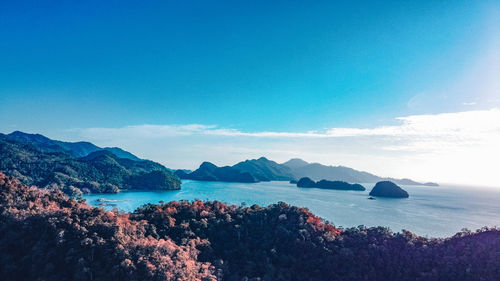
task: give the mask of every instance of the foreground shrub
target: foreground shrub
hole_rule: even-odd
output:
[[[28,187],[0,173],[0,277],[5,280],[381,280],[500,280],[500,230],[484,228],[475,232],[464,231],[446,239],[428,239],[408,232],[394,233],[384,227],[339,229],[315,216],[306,209],[280,203],[264,207],[257,206],[245,207],[225,204],[220,202],[185,201],[156,205],[147,204],[132,213],[108,212],[68,198],[61,192]]]

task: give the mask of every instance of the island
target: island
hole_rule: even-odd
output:
[[[371,196],[385,197],[396,198],[408,198],[409,194],[403,189],[394,183],[390,181],[381,181],[377,183],[376,184],[369,194]]]
[[[307,177],[302,177],[297,183],[297,187],[308,188],[332,189],[337,190],[345,190],[364,191],[366,190],[362,185],[358,184],[352,184],[342,181],[335,181],[321,180],[317,182],[314,181]]]
[[[303,177],[296,183],[297,187],[308,188],[316,187],[316,182],[312,180],[308,177]]]

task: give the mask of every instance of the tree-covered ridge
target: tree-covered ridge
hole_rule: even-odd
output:
[[[223,167],[219,167],[209,162],[203,162],[198,169],[190,173],[187,173],[182,170],[175,171],[175,175],[182,179],[187,179],[203,181],[213,181],[234,182],[238,182],[251,183],[258,182],[258,180],[248,172],[243,172],[232,167],[227,166]]]
[[[76,195],[82,192],[109,193],[117,192],[122,189],[150,189],[167,190],[180,188],[180,180],[165,167],[157,163],[146,160],[137,161],[118,157],[114,154],[105,150],[96,151],[82,158],[75,158],[65,152],[44,152],[34,145],[21,143],[0,136],[0,171],[17,178],[24,184],[42,187],[52,186],[64,190],[67,194]]]
[[[51,139],[40,134],[31,134],[18,131],[11,132],[13,133],[2,135],[4,138],[24,144],[29,144],[33,145],[43,152],[63,152],[70,155],[75,158],[78,158],[86,156],[93,152],[104,150],[111,152],[120,158],[125,158],[138,161],[141,159],[129,152],[117,147],[107,147],[101,148],[89,142],[80,141],[78,142],[67,142]]]
[[[193,202],[172,202],[161,205],[147,205],[133,212],[130,218],[136,220],[146,220],[152,225],[150,235],[158,238],[169,237],[180,245],[184,245],[193,239],[207,239],[208,243],[198,247],[200,253],[198,257],[200,261],[209,262],[223,273],[223,280],[314,280],[312,273],[314,271],[316,259],[323,254],[322,245],[323,241],[331,241],[339,237],[341,230],[315,216],[306,209],[290,206],[284,203],[275,204],[265,207],[254,205],[250,207],[240,207],[219,202],[209,202],[195,201]]]
[[[446,239],[431,239],[418,236],[406,231],[395,233],[384,227],[339,229],[310,213],[307,209],[290,206],[284,203],[261,207],[256,205],[249,207],[230,205],[218,202],[172,202],[160,205],[146,205],[130,214],[107,212],[67,198],[60,192],[24,186],[0,173],[0,275],[7,280],[263,280],[475,280],[497,280],[500,275],[500,230],[486,228],[473,232],[464,231]]]
[[[51,191],[22,185],[0,173],[0,275],[3,280],[165,280],[216,280],[214,267],[209,264],[197,261],[198,250],[196,248],[198,244],[203,245],[206,241],[193,239],[184,246],[179,246],[170,239],[156,239],[146,235],[148,226],[147,221],[130,220],[128,215],[91,207],[85,203],[69,199],[56,189]]]
[[[240,162],[233,166],[229,166],[219,167],[209,162],[203,162],[198,169],[190,173],[187,173],[181,170],[176,171],[176,175],[183,179],[187,179],[205,181],[213,181],[236,182],[251,183],[263,181],[282,180],[291,180],[293,177],[289,168],[262,157],[258,159],[247,160]]]
[[[418,185],[437,186],[437,183],[427,183],[423,184],[407,179],[402,179],[384,178],[365,172],[342,166],[328,166],[317,163],[309,163],[303,160],[295,158],[281,164],[263,157],[259,157],[261,158],[242,161],[232,166],[219,167],[209,162],[203,162],[198,169],[192,172],[187,172],[183,170],[177,170],[176,175],[183,179],[187,179],[207,181],[242,182],[247,183],[265,181],[290,181],[294,182],[305,177],[315,181],[319,181],[324,180],[328,181],[321,184],[323,186],[340,186],[338,182],[357,183],[373,183],[384,180],[388,180],[405,185]],[[331,185],[332,180],[337,184]]]
[[[251,174],[255,177],[260,181],[289,181],[295,177],[292,170],[288,167],[277,163],[264,157],[257,158],[259,159],[246,160],[238,163],[233,166],[232,167],[243,172],[247,172]]]
[[[307,177],[303,177],[305,178],[302,178],[296,182],[297,187],[308,188],[332,189],[337,190],[349,190],[362,191],[367,190],[362,185],[358,184],[352,184],[342,181],[334,181],[324,180],[324,179],[317,182],[314,181]]]

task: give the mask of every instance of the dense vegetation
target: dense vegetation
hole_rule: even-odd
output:
[[[51,139],[39,134],[31,134],[18,131],[17,131],[4,135],[0,134],[4,138],[23,144],[29,144],[37,147],[40,151],[47,152],[63,152],[70,155],[75,158],[84,157],[93,152],[104,150],[111,152],[120,158],[125,158],[138,161],[141,159],[129,152],[116,147],[107,147],[101,148],[89,142],[80,141],[78,142],[65,142]]]
[[[431,239],[420,237],[406,231],[396,234],[385,228],[369,228],[361,227],[341,230],[313,215],[306,209],[289,206],[283,203],[262,207],[256,205],[249,207],[229,205],[218,202],[172,202],[160,205],[147,205],[130,214],[107,212],[67,198],[61,192],[27,187],[0,173],[0,276],[7,280],[375,280],[497,280],[500,275],[500,230],[484,228],[474,233],[465,231],[446,239]]]
[[[380,181],[382,182],[377,182],[376,184],[370,192],[369,195],[372,196],[386,197],[399,198],[408,198],[409,194],[403,189],[394,183],[390,181]]]
[[[290,168],[283,165],[277,163],[264,157],[261,157],[257,159],[248,160],[240,162],[231,167],[239,170],[243,172],[247,172],[251,174],[260,181],[288,181],[295,178],[293,172]]]
[[[129,220],[129,214],[122,214],[91,207],[84,203],[68,199],[60,191],[26,187],[0,173],[0,279],[7,280],[138,280],[215,280],[214,269],[210,264],[197,261],[197,246],[207,242],[194,239],[184,246],[179,246],[170,239],[157,239],[145,235],[150,227],[146,221]]]
[[[13,140],[0,135],[0,170],[6,174],[17,178],[24,184],[45,187],[49,186],[61,189],[68,194],[77,196],[83,192],[108,193],[114,193],[122,189],[180,189],[180,180],[162,165],[151,161],[143,160],[137,161],[125,158],[120,158],[110,151],[104,150],[95,151],[84,157],[76,158],[64,152],[47,152],[46,149],[40,149],[37,145],[27,144]]]
[[[180,178],[183,179],[187,179],[203,181],[212,181],[235,182],[240,182],[249,183],[258,182],[258,180],[248,172],[243,172],[237,169],[227,166],[223,167],[219,167],[209,162],[203,162],[198,169],[188,174],[182,170],[178,170],[174,173]]]
[[[289,180],[294,178],[289,168],[267,159],[263,157],[262,158],[240,162],[233,166],[218,167],[210,162],[203,162],[198,169],[190,173],[187,173],[181,170],[176,171],[176,175],[183,179],[188,179],[204,181],[244,182],[245,183],[250,183],[263,181],[282,180]]]
[[[303,177],[305,178],[302,178],[296,183],[297,187],[308,188],[334,189],[337,190],[349,190],[362,191],[366,190],[362,185],[358,184],[351,184],[346,182],[340,181],[335,181],[321,180],[317,182],[314,181],[307,177]]]

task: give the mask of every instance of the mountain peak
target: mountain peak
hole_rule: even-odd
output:
[[[32,145],[45,152],[63,152],[69,154],[75,158],[79,158],[87,156],[96,151],[105,150],[109,151],[119,158],[124,158],[136,161],[140,161],[141,159],[129,152],[117,147],[109,147],[101,148],[89,142],[83,141],[73,142],[69,142],[54,140],[40,134],[32,134],[19,131],[15,131],[6,135],[5,135],[8,139],[23,143]]]
[[[50,139],[40,134],[35,134],[27,133],[20,131],[15,131],[7,135],[8,137],[18,139],[32,140],[41,141],[50,141]]]
[[[212,170],[218,168],[216,165],[210,162],[204,161],[206,162],[204,162],[200,165],[199,169],[206,170]]]
[[[299,158],[293,158],[281,164],[293,169],[305,166],[309,164],[309,163]]]

